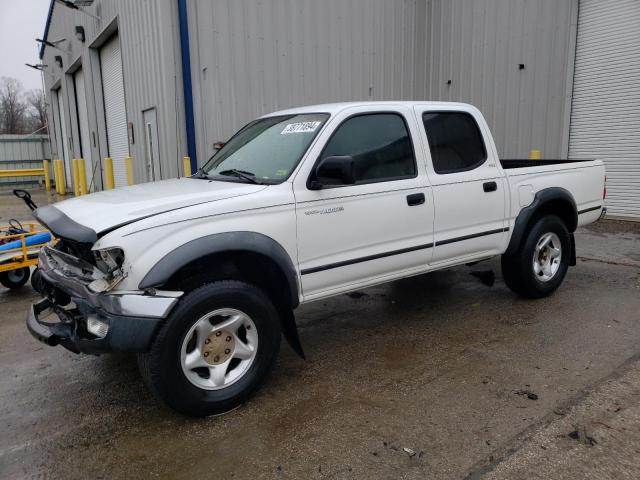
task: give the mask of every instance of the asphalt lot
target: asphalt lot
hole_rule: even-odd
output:
[[[355,478],[529,478],[640,477],[640,328],[640,224],[605,221],[577,233],[578,265],[570,270],[563,286],[550,298],[534,301],[516,298],[503,284],[497,260],[408,279],[301,307],[296,313],[308,360],[302,361],[284,344],[274,372],[250,403],[224,416],[198,420],[183,417],[158,404],[144,388],[132,355],[78,356],[59,348],[45,347],[30,337],[24,325],[26,308],[37,296],[29,287],[13,292],[0,288],[0,478],[279,478],[296,479]],[[486,286],[470,272],[496,270],[496,285]],[[1,196],[3,221],[11,210]]]

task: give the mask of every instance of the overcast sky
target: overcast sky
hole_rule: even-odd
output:
[[[19,79],[27,90],[42,87],[40,73],[24,65],[26,63],[35,64],[39,63],[38,54],[38,48],[34,38],[42,38],[46,21],[50,0],[0,0],[0,76],[13,77]]]

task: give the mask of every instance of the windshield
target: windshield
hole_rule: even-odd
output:
[[[287,179],[329,116],[328,114],[314,114],[288,115],[269,117],[254,121],[242,129],[201,168],[204,174],[217,180],[245,181],[254,183],[277,184]]]

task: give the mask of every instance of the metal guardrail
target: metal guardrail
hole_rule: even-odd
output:
[[[0,179],[6,178],[21,179],[19,178],[31,177],[25,181],[28,183],[33,183],[33,177],[44,177],[45,188],[49,191],[51,186],[49,170],[49,160],[40,160],[42,167],[40,168],[28,168],[0,169]],[[11,181],[9,182],[0,182],[0,186],[8,186],[19,183],[25,183],[20,181]],[[2,162],[6,164],[10,162]]]
[[[35,176],[44,176],[45,172],[44,168],[35,168],[31,169],[0,169],[0,178],[12,177]]]
[[[34,160],[28,159],[28,160],[23,159],[21,160],[0,160],[0,189],[5,188],[12,188],[21,185],[29,185],[38,184],[42,182],[45,176],[44,167],[44,162],[50,162],[42,159]]]
[[[20,183],[29,183],[40,182],[39,177],[44,177],[45,190],[50,191],[52,184],[51,172],[52,172],[56,194],[63,195],[67,193],[64,164],[62,159],[55,159],[51,162],[46,158],[45,160],[21,160],[17,161],[7,160],[0,160],[0,187],[14,185]],[[71,179],[75,197],[89,193],[89,187],[87,181],[86,165],[84,158],[72,159],[71,168]],[[103,188],[107,190],[115,188],[114,163],[112,158],[106,157],[103,162]],[[124,162],[127,186],[135,184],[133,160],[132,156],[126,156]],[[192,175],[190,158],[186,156],[183,159],[184,176]],[[20,161],[26,168],[1,168],[5,165],[14,164]],[[27,179],[23,181],[1,181],[6,178],[13,179]],[[38,168],[30,167],[36,163],[41,163],[42,167]]]

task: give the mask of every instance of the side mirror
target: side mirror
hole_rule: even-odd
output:
[[[313,190],[319,190],[325,185],[350,185],[355,184],[354,159],[350,156],[329,156],[322,159],[315,168],[313,179],[310,183],[309,188]]]
[[[213,148],[216,152],[217,151],[223,148],[226,143],[227,142],[218,141],[213,144]]]

